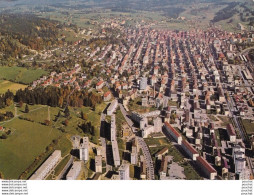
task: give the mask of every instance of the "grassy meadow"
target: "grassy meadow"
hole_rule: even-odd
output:
[[[45,75],[49,74],[44,70],[40,69],[29,69],[21,67],[13,66],[15,67],[1,66],[0,67],[0,79],[3,80],[8,80],[14,82],[25,84],[30,84],[30,83],[44,75]]]

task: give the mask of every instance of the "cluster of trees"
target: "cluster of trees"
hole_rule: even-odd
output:
[[[0,109],[2,108],[6,108],[4,107],[9,106],[13,104],[14,94],[10,91],[9,90],[4,94],[0,95]]]
[[[238,12],[236,8],[237,4],[238,5],[240,4],[236,2],[233,2],[231,3],[225,8],[217,12],[212,21],[212,22],[216,23],[214,22],[219,22],[219,21],[228,19],[232,17],[232,16]]]
[[[22,55],[26,55],[30,54],[29,50],[17,42],[17,40],[16,40],[10,36],[6,35],[8,36],[0,37],[0,51],[3,55],[2,54],[2,58],[6,60],[12,57],[13,58],[19,57],[17,58],[21,59],[22,57]]]
[[[17,58],[22,59],[22,55],[26,54],[26,55],[30,53],[29,49],[37,50],[41,50],[47,47],[62,43],[60,42],[62,41],[58,39],[60,30],[64,27],[57,22],[37,17],[33,15],[21,14],[10,14],[4,13],[6,14],[0,14],[0,27],[1,25],[0,32],[0,51],[3,55],[1,57],[2,59]]]
[[[95,128],[90,121],[85,121],[84,123],[80,125],[80,127],[85,134],[89,134],[93,136],[95,135]]]
[[[32,90],[30,90],[27,88],[23,90],[21,89],[16,92],[15,99],[16,102],[23,102],[29,104],[33,104],[31,105],[37,104],[48,105],[54,107],[58,106],[59,98],[59,89],[55,87],[51,87],[45,88],[39,87]]]
[[[13,97],[16,102],[22,102],[33,105],[36,104],[47,105],[53,107],[62,107],[66,105],[68,103],[69,106],[76,107],[80,107],[84,106],[91,107],[95,109],[96,104],[100,104],[103,100],[100,94],[95,93],[86,91],[73,91],[71,88],[67,87],[63,88],[59,88],[51,86],[45,88],[41,87],[38,87],[32,90],[27,89],[27,88],[23,90],[21,89],[17,91],[15,96],[11,96],[13,101]],[[25,108],[27,109],[25,110],[29,112],[29,108]],[[7,98],[9,96],[6,96],[4,100]]]
[[[10,111],[5,112],[7,113],[0,113],[0,121],[2,121],[10,119],[14,117],[14,114]]]
[[[12,134],[11,133],[11,130],[7,130],[9,131],[2,133],[2,136],[1,134],[0,139],[7,139],[8,135]]]

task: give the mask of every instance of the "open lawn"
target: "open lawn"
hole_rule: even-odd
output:
[[[248,120],[242,120],[242,122],[246,131],[247,134],[249,135],[253,135],[254,133],[254,123],[252,123]]]
[[[13,66],[15,67],[1,66],[0,69],[0,79],[3,79],[15,82],[26,84],[30,84],[30,83],[44,75],[45,75],[49,74],[45,71],[41,69],[29,69],[21,67]]]
[[[35,158],[42,154],[49,145],[54,139],[58,139],[58,142],[54,149],[60,149],[62,152],[62,156],[68,155],[72,148],[72,144],[69,140],[71,135],[79,133],[73,128],[69,133],[66,129],[66,133],[62,133],[58,128],[58,122],[53,122],[60,108],[50,108],[50,114],[52,123],[51,126],[46,126],[41,124],[47,119],[48,115],[48,107],[41,105],[29,105],[30,113],[24,113],[24,104],[22,107],[17,109],[17,113],[20,117],[28,119],[33,121],[33,122],[22,119],[16,118],[10,121],[6,121],[1,123],[1,125],[12,130],[12,134],[8,136],[7,140],[0,140],[0,172],[3,172],[5,178],[16,179],[20,176],[21,173],[33,163]],[[27,176],[30,176],[35,169],[39,167],[49,154],[47,153],[37,165],[29,172]],[[14,112],[14,105],[0,110],[0,112],[10,111]]]
[[[28,86],[26,85],[25,85],[17,83],[12,82],[5,80],[0,80],[0,94],[2,94],[9,90],[14,93],[18,90],[20,89],[24,89]]]
[[[141,105],[141,98],[137,98],[133,101],[130,101],[129,105],[128,106],[130,111],[135,111],[140,113],[144,113],[156,110],[156,108],[154,107],[145,107]]]
[[[225,116],[218,116],[218,117],[222,122],[221,126],[222,124],[222,126],[226,126],[231,123],[231,121],[229,117]]]
[[[182,166],[184,169],[184,173],[186,177],[187,180],[202,180],[202,176],[201,178],[198,173],[196,171],[190,164],[190,163],[185,162],[185,164],[184,162]]]
[[[147,145],[150,146],[158,146],[158,147],[162,146],[169,145],[168,140],[167,142],[166,138],[146,138],[144,139]]]

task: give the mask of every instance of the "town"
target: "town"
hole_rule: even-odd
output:
[[[92,173],[88,178],[93,179],[129,180],[136,179],[150,180],[191,179],[246,180],[253,178],[254,170],[253,160],[254,87],[254,67],[248,54],[249,49],[245,49],[242,45],[254,42],[254,32],[244,30],[240,33],[231,33],[215,28],[211,28],[204,30],[199,29],[188,31],[157,30],[144,27],[126,29],[116,22],[111,25],[105,24],[100,36],[106,37],[108,28],[118,29],[125,42],[110,43],[101,47],[84,47],[81,39],[61,53],[63,60],[74,51],[77,58],[83,56],[88,60],[83,64],[77,63],[62,72],[53,71],[48,75],[36,80],[29,86],[29,90],[41,87],[45,88],[52,86],[59,88],[68,86],[77,91],[87,90],[100,95],[107,105],[101,114],[99,123],[100,127],[100,135],[98,143],[91,142],[87,136],[72,135],[72,156],[58,175],[52,178],[72,180],[80,179],[83,171],[87,168],[86,164],[89,162]],[[38,168],[30,178],[32,180],[48,178],[63,159],[60,150],[55,150],[51,156]],[[44,51],[37,55],[44,59],[51,59],[52,55],[58,48],[53,51]],[[97,74],[92,77],[90,73],[96,70]],[[246,124],[253,125],[247,130]],[[89,64],[93,64],[88,69],[85,64]]]

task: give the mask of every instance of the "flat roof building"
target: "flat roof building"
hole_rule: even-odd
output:
[[[116,140],[112,141],[112,149],[113,153],[114,165],[117,166],[115,167],[120,166],[120,156],[119,151],[118,144]]]
[[[111,117],[111,141],[117,140],[116,139],[116,121],[114,113]]]
[[[61,158],[61,151],[59,150],[55,150],[50,156],[39,168],[30,178],[29,180],[41,180],[45,179],[45,178],[53,169],[60,160]]]
[[[77,161],[75,162],[74,162],[71,168],[66,177],[67,180],[76,180],[79,175],[81,171],[81,167],[82,165],[81,161]]]
[[[120,180],[129,180],[130,179],[129,172],[129,164],[122,164],[119,169]]]
[[[95,156],[95,172],[98,173],[102,173],[102,156]]]
[[[83,139],[83,141],[80,145],[79,153],[80,155],[80,160],[87,161],[89,160],[89,138],[87,137],[83,137],[82,141]]]

